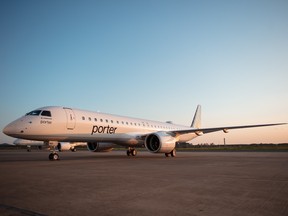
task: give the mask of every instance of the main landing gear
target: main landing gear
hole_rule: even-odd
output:
[[[166,158],[167,157],[172,156],[170,157],[175,157],[176,155],[176,149],[174,149],[169,153],[165,153]]]
[[[133,148],[131,148],[129,147],[127,151],[127,156],[136,156],[137,154],[137,150]]]

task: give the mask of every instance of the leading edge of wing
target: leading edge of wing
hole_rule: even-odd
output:
[[[288,123],[275,123],[273,124],[265,124],[251,125],[233,126],[220,127],[210,128],[194,128],[183,130],[178,130],[170,131],[170,133],[174,133],[176,136],[179,135],[190,133],[194,133],[198,135],[203,135],[201,134],[209,133],[213,132],[222,131],[226,133],[228,133],[228,130],[233,129],[251,128],[258,127],[265,127],[270,126],[283,125]]]

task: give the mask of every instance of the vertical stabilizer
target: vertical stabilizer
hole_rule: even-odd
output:
[[[196,111],[194,115],[193,122],[192,120],[191,127],[194,128],[201,128],[201,107],[202,106],[198,105]]]

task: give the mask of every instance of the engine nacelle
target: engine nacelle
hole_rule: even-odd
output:
[[[74,151],[75,147],[75,146],[69,143],[60,143],[60,141],[57,145],[57,149],[60,151],[65,151],[69,150]]]
[[[88,142],[87,144],[87,148],[89,151],[96,152],[109,152],[113,150],[113,146],[116,145],[112,143],[108,143],[98,142],[100,143],[94,142]]]
[[[147,136],[145,140],[145,146],[150,152],[157,153],[170,153],[176,146],[176,139],[170,135],[165,132],[156,132],[158,133],[154,133]]]

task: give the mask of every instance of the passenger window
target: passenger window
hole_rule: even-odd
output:
[[[86,117],[82,116],[82,120],[85,120],[85,118]]]
[[[88,121],[91,121],[91,117],[87,118],[90,120]]]
[[[113,123],[113,120],[111,120],[111,123]]]
[[[107,124],[108,122],[108,120],[106,119]]]
[[[51,117],[51,112],[49,111],[44,110],[43,112],[42,110],[41,116],[44,116]]]
[[[97,118],[94,118],[95,123],[97,120]]]
[[[100,119],[101,122],[103,122],[103,119]]]

